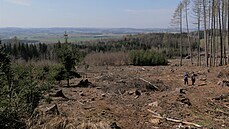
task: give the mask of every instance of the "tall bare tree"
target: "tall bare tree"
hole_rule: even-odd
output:
[[[219,24],[218,13],[219,15],[218,11],[220,7],[219,8],[219,3],[220,1],[219,0],[215,0],[215,16],[216,24],[215,22],[216,26],[215,36],[216,35],[215,41],[216,39],[215,43],[216,49],[215,47],[216,51],[216,57],[215,66],[218,66],[218,61],[219,63],[218,59],[219,60],[218,56],[219,58]]]
[[[228,27],[227,34],[227,38],[228,50],[227,49],[228,55],[227,53],[228,62],[229,64],[229,0],[227,0],[227,13],[228,17],[227,15],[228,19],[227,18],[228,22],[227,20]]]
[[[222,50],[222,66],[225,62],[224,61],[226,60],[223,60],[224,58],[224,54],[225,50],[224,52],[225,48],[225,43],[224,45],[225,41],[225,37],[224,39],[225,35],[223,34],[225,34],[224,30],[225,32],[225,24],[223,23],[225,23],[224,19],[225,21],[224,12],[225,14],[224,9],[224,0],[220,0],[221,2],[221,26],[222,36],[221,34],[222,38],[222,49],[221,47]]]
[[[223,54],[224,64],[227,65],[227,57],[226,59],[227,55],[226,52],[227,48],[226,50],[227,44],[227,0],[222,0],[222,21],[223,35]]]
[[[179,6],[178,5],[180,17],[180,57],[181,55],[180,66],[184,65],[182,64],[183,52],[183,46],[182,41],[183,33],[182,29],[183,31],[182,24],[183,24],[182,21],[182,13],[183,5],[181,2]]]
[[[222,66],[223,64],[223,44],[222,29],[222,25],[221,12],[221,8],[220,10],[221,5],[221,1],[219,1],[218,4],[218,12],[219,26],[220,41],[220,64],[218,65]]]
[[[197,61],[197,65],[200,66],[201,66],[201,62],[200,49],[201,51],[200,44],[201,44],[200,40],[201,40],[200,36],[201,20],[201,16],[202,12],[201,8],[202,4],[201,0],[193,0],[192,10],[194,14],[193,14],[196,20],[197,21],[193,24],[197,24],[198,31],[197,32],[197,44],[198,48],[197,52],[198,54],[197,59],[198,57]]]
[[[182,3],[184,8],[186,21],[186,25],[188,40],[189,48],[189,52],[191,64],[193,64],[192,54],[192,50],[190,38],[189,26],[189,22],[188,9],[190,2],[190,0],[183,0]]]
[[[207,28],[207,15],[206,4],[207,4],[206,0],[202,0],[203,4],[203,8],[204,20],[204,33],[205,47],[205,66],[208,66],[208,43]]]
[[[209,12],[209,18],[211,16],[210,21],[211,19],[211,23],[209,24],[211,24],[210,29],[211,31],[210,36],[211,34],[210,39],[210,68],[213,64],[213,50],[214,44],[213,46],[214,38],[214,0],[208,2],[212,2],[211,5],[211,14]]]
[[[180,30],[180,66],[184,65],[182,64],[183,52],[183,46],[182,42],[183,34],[183,27],[182,29],[183,21],[183,12],[182,14],[183,10],[183,6],[182,2],[180,2],[175,11],[172,19],[172,24],[178,26],[179,26]]]
[[[211,65],[216,66],[216,5],[215,0],[212,0],[212,50],[213,54],[210,56],[213,56],[213,61],[212,59],[213,64]]]

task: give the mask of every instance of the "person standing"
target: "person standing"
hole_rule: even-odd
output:
[[[188,85],[188,73],[186,72],[184,76],[184,85]]]
[[[193,71],[191,77],[192,85],[195,85],[195,81],[196,81],[195,77],[195,73]]]

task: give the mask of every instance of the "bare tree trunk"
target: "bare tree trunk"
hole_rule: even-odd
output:
[[[201,52],[200,43],[201,45],[200,38],[200,34],[201,20],[201,2],[200,1],[196,1],[198,2],[197,5],[198,6],[197,9],[197,13],[198,17],[197,15],[198,22],[197,25],[198,23],[198,66],[201,66],[201,61],[200,50]]]
[[[216,65],[214,66],[218,66],[219,64],[219,21],[218,14],[219,16],[218,10],[219,6],[218,8],[219,4],[219,1],[217,0],[215,0],[215,17],[216,23],[216,27],[215,31],[216,29],[215,33],[216,37],[215,38],[215,42],[216,50],[215,48],[216,52]]]
[[[198,21],[198,66],[201,66],[201,62],[200,51],[201,51],[200,44],[201,43],[200,40],[200,21]]]
[[[183,52],[182,37],[183,36],[182,29],[182,17],[183,5],[181,2],[177,7],[174,13],[172,21],[173,24],[179,26],[180,28],[180,66],[182,66],[182,60]]]
[[[193,65],[192,52],[191,44],[190,37],[189,32],[190,34],[189,29],[189,24],[188,20],[189,22],[188,17],[188,5],[189,1],[185,1],[185,8],[186,22],[187,34],[188,38],[189,48],[190,60],[192,65]]]
[[[209,18],[211,16],[211,26],[210,29],[211,27],[211,32],[210,45],[210,67],[212,67],[213,63],[213,57],[212,59],[213,55],[213,33],[214,29],[213,29],[214,15],[214,3],[212,0],[212,8],[211,6],[212,10],[211,9],[212,13],[211,15],[210,12],[209,10]]]
[[[216,12],[215,8],[216,10],[215,6],[216,8],[215,1],[216,0],[213,0],[212,3],[212,17],[213,21],[212,19],[213,25],[213,33],[212,31],[213,35],[213,38],[212,36],[213,44],[212,42],[213,46],[213,65],[216,66],[216,37],[215,39],[216,35],[216,14],[215,10]]]
[[[204,32],[205,46],[205,66],[208,67],[208,45],[207,30],[207,23],[206,8],[206,2],[207,1],[203,0],[203,4],[204,18]]]
[[[225,29],[223,29],[224,31],[223,30],[224,34],[223,32],[224,38],[223,37],[224,41],[224,62],[226,66],[228,64],[227,59],[227,51],[226,53],[227,49],[227,1],[225,0],[223,0],[224,2],[223,1],[224,5],[223,8],[224,6],[223,12],[224,10],[224,16],[223,14],[224,20],[223,19],[224,23],[223,21],[224,27],[223,28]]]
[[[183,47],[182,44],[183,46],[182,42],[182,38],[183,34],[182,29],[182,9],[180,6],[180,59],[181,57],[180,62],[180,66],[182,66],[182,61],[183,51]]]
[[[220,64],[218,65],[222,66],[223,64],[223,43],[222,30],[221,16],[221,12],[220,7],[221,4],[219,0],[218,12],[219,14],[218,18],[219,20],[219,26],[220,40]]]
[[[218,66],[218,61],[219,63],[218,59],[219,60],[218,56],[219,58],[219,24],[218,15],[218,11],[219,1],[215,1],[216,3],[215,11],[216,13],[215,12],[216,17],[215,15],[216,25],[216,43],[215,41],[216,47],[216,66]]]
[[[228,50],[227,49],[228,55],[227,53],[228,62],[229,64],[229,0],[227,0],[227,16],[228,14],[227,18],[228,17],[227,21],[228,19],[227,23],[228,21],[228,25],[227,38]]]
[[[225,12],[224,13],[225,9],[224,7],[226,7],[224,5],[226,4],[224,2],[226,1],[222,0],[222,4],[221,11],[222,9],[221,13],[222,11],[222,17],[221,15],[222,19],[222,43],[223,41],[222,45],[223,51],[222,49],[223,53],[222,52],[223,56],[222,58],[223,58],[222,64],[226,64],[225,59],[225,50],[226,52],[225,43],[225,29],[226,31],[225,26],[225,16],[224,18]]]

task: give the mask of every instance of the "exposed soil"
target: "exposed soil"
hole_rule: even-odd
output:
[[[66,128],[68,129],[79,128],[117,129],[151,129],[156,128],[160,129],[181,128],[199,128],[192,125],[181,124],[163,119],[159,119],[151,116],[157,114],[165,118],[169,118],[196,123],[202,126],[202,128],[227,129],[229,126],[229,87],[222,82],[229,80],[229,66],[211,68],[184,65],[180,68],[174,63],[178,62],[173,60],[169,66],[146,67],[124,66],[114,67],[112,66],[90,67],[86,74],[84,69],[79,68],[81,75],[87,76],[87,78],[90,83],[84,86],[66,87],[57,86],[52,92],[47,94],[53,101],[49,104],[43,100],[38,107],[30,121],[31,128],[39,128],[56,129]],[[189,71],[190,75],[192,71],[196,73],[196,83],[193,87],[192,85],[185,86],[183,80],[184,73]],[[54,94],[61,89],[65,97],[53,97],[49,94]],[[85,78],[71,80],[72,84],[70,85],[77,85],[81,80]],[[47,109],[53,106],[58,109]],[[191,85],[191,81],[189,77],[189,82]],[[149,112],[148,110],[155,112],[153,113]]]

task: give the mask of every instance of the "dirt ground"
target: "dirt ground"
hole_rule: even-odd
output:
[[[227,81],[229,81],[229,66],[209,68],[193,66],[187,65],[188,63],[181,67],[177,66],[176,60],[172,60],[169,66],[146,67],[126,66],[90,66],[86,73],[83,67],[77,69],[84,77],[80,79],[75,79],[71,80],[72,86],[78,84],[80,80],[87,78],[91,83],[88,85],[69,87],[58,86],[51,92],[46,94],[46,99],[42,101],[29,122],[31,128],[62,129],[135,129],[179,129],[186,128],[229,129],[229,89]],[[196,83],[193,87],[189,77],[189,85],[184,85],[183,78],[185,72],[188,72],[190,76],[192,71],[196,73]],[[65,97],[53,97],[52,94],[54,94],[61,89]],[[182,120],[175,122],[173,120]]]

